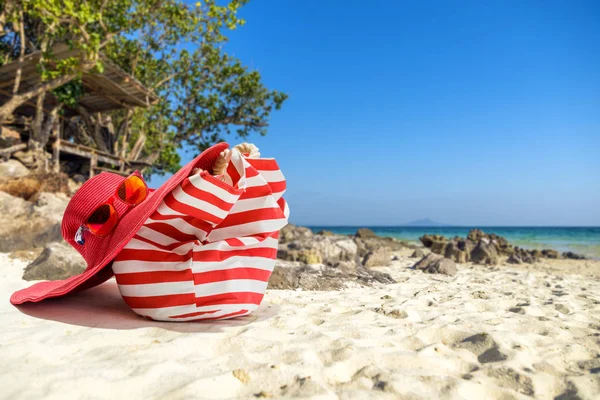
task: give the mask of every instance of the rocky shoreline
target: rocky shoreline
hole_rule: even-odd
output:
[[[368,287],[378,284],[389,284],[396,283],[390,274],[380,271],[380,267],[388,267],[400,252],[408,252],[415,261],[413,269],[431,273],[438,273],[452,276],[458,272],[457,264],[497,265],[504,262],[511,264],[533,264],[545,259],[558,259],[581,260],[585,257],[571,253],[560,253],[555,250],[527,250],[511,245],[505,238],[476,229],[469,232],[466,238],[455,237],[451,239],[438,235],[425,235],[420,238],[423,247],[393,238],[378,236],[368,228],[362,228],[352,235],[340,235],[327,231],[313,232],[308,228],[290,224],[281,230],[277,264],[269,283],[270,289],[336,290],[355,287]],[[0,190],[0,234],[3,238],[0,244],[0,251],[30,262],[24,271],[23,280],[49,280],[64,279],[82,272],[85,268],[85,262],[78,253],[64,242],[61,236],[61,219],[70,198],[64,193],[36,192],[26,200]]]

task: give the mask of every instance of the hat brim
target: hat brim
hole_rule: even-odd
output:
[[[146,200],[124,215],[110,237],[107,237],[103,251],[107,255],[97,265],[89,266],[82,274],[76,275],[64,280],[40,282],[16,292],[11,296],[10,301],[13,305],[22,304],[26,302],[39,302],[49,298],[60,297],[96,286],[104,282],[114,276],[110,266],[111,262],[142,226],[154,211],[158,208],[165,196],[178,186],[192,171],[197,166],[204,162],[211,165],[221,152],[230,146],[226,143],[219,143],[206,150],[193,160],[183,167],[159,188],[150,192]]]

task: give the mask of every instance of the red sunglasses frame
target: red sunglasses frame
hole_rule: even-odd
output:
[[[145,201],[150,191],[141,173],[137,170],[125,178],[117,187],[112,196],[93,210],[85,219],[78,229],[74,237],[75,242],[81,245],[85,244],[85,240],[83,237],[84,232],[88,232],[98,237],[104,237],[114,230],[120,220],[131,208],[135,207]],[[89,218],[102,207],[107,206],[111,207],[116,213],[116,210],[113,205],[116,200],[124,204],[129,208],[122,214],[117,216],[117,221],[109,231],[102,235],[100,235],[94,232],[89,228],[88,223]],[[134,176],[138,177],[144,185],[146,195],[139,203],[135,204],[128,203],[119,196],[118,192],[121,187],[126,181]]]

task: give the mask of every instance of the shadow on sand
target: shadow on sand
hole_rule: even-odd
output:
[[[197,322],[163,322],[147,320],[137,315],[123,302],[115,281],[112,279],[94,288],[62,298],[49,299],[39,303],[27,303],[16,307],[23,313],[36,318],[55,321],[78,326],[118,330],[154,327],[182,333],[193,332],[221,332],[224,328],[245,326],[251,323],[266,320],[276,315],[279,309],[277,305],[263,303],[258,310],[249,315],[228,320]]]

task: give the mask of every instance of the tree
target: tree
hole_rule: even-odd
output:
[[[33,99],[39,104],[49,92],[59,100],[59,107],[69,107],[78,111],[81,117],[70,122],[68,133],[74,140],[131,160],[143,160],[152,163],[154,173],[172,172],[179,168],[178,149],[185,145],[200,151],[232,132],[242,138],[253,132],[265,134],[271,112],[280,108],[287,96],[281,92],[269,90],[263,85],[260,73],[250,70],[225,52],[226,31],[245,24],[236,14],[248,0],[232,0],[224,5],[217,5],[215,0],[208,0],[189,5],[177,0],[0,0],[0,58],[4,63],[22,59],[23,55],[36,51],[41,51],[39,66],[41,84],[23,91],[19,89],[19,72],[15,73],[12,98],[0,107],[0,122],[8,118],[17,107]],[[76,102],[83,92],[80,79],[83,74],[102,73],[105,62],[113,62],[156,93],[160,99],[150,107],[116,111],[102,114],[91,113]],[[45,145],[45,130],[51,121],[53,110],[42,117],[36,117],[32,126],[33,138],[38,147]],[[60,60],[52,55],[52,45],[65,42],[78,51],[76,56]]]

